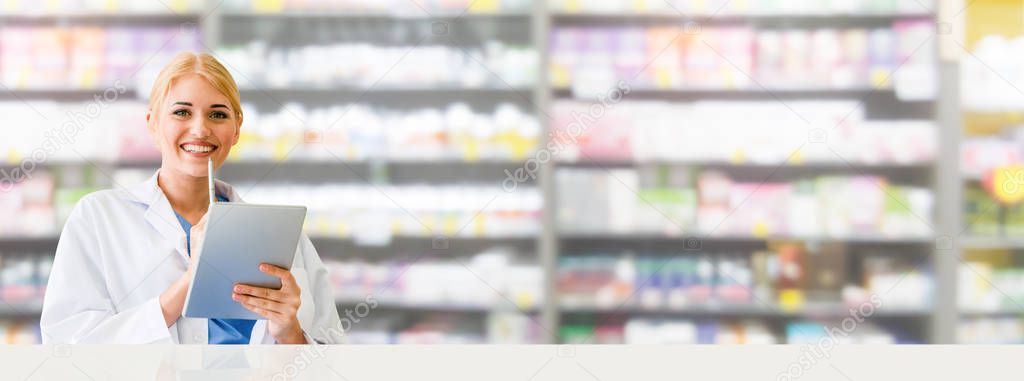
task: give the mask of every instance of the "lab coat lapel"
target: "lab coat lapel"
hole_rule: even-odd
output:
[[[160,171],[158,169],[148,180],[128,189],[129,193],[139,202],[145,205],[147,209],[144,215],[145,220],[168,242],[176,249],[183,259],[188,260],[188,251],[186,238],[183,229],[176,219],[174,212],[165,195],[158,185],[157,180]],[[231,202],[244,202],[230,184],[217,179],[215,186],[217,193],[223,195]]]
[[[138,201],[147,207],[144,217],[148,224],[161,234],[164,239],[172,245],[186,261],[188,257],[187,243],[184,231],[176,219],[174,212],[162,190],[158,187],[157,180],[159,169],[150,179],[128,190]]]

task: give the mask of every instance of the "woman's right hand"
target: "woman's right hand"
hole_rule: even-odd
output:
[[[182,314],[185,300],[189,286],[200,257],[202,244],[205,234],[205,230],[208,214],[202,217],[200,221],[191,228],[190,233],[190,250],[189,263],[185,273],[161,294],[159,299],[161,308],[165,321],[167,327],[172,326]]]

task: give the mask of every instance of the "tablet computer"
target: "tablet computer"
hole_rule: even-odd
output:
[[[232,299],[233,286],[238,283],[280,289],[280,279],[259,271],[259,264],[267,263],[291,270],[307,209],[302,206],[282,206],[236,203],[215,203],[210,206],[206,229],[199,260],[187,292],[183,313],[184,317],[226,319],[264,319]]]

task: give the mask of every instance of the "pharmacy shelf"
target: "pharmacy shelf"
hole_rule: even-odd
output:
[[[849,169],[871,171],[907,171],[933,170],[933,163],[859,163],[825,162],[785,163],[765,163],[731,162],[708,160],[638,160],[634,161],[628,160],[591,160],[593,161],[557,162],[558,167],[581,168],[628,168],[655,165],[695,167],[726,170],[748,170],[767,171],[776,170],[841,171]]]
[[[555,13],[551,18],[561,26],[593,26],[598,25],[614,27],[627,26],[678,26],[683,28],[683,33],[700,34],[704,28],[746,26],[758,28],[846,28],[850,27],[869,28],[889,27],[897,20],[925,20],[934,18],[935,15],[924,13],[888,14],[723,14],[714,15],[682,14],[678,12],[636,13],[624,12],[619,14],[603,13]]]
[[[503,237],[486,237],[444,236],[440,233],[437,237],[425,236],[394,236],[387,242],[379,245],[372,242],[363,241],[350,237],[340,237],[311,235],[310,239],[318,250],[322,252],[326,249],[360,249],[371,250],[379,248],[388,252],[401,252],[405,249],[410,252],[418,251],[455,252],[477,248],[493,247],[497,245],[521,247],[528,247],[536,243],[536,238],[532,236],[526,237],[507,236]],[[51,255],[57,244],[59,237],[55,235],[48,235],[39,237],[0,236],[0,247],[7,248],[16,248],[51,249],[47,254]],[[320,253],[327,256],[331,254]]]
[[[242,161],[228,161],[218,172],[218,178],[236,184],[256,182],[266,183],[283,182],[313,184],[346,182],[351,183],[384,182],[395,185],[414,184],[446,184],[467,183],[487,185],[494,185],[496,189],[500,189],[501,182],[507,178],[505,171],[513,172],[523,166],[523,162],[507,161],[483,161],[439,160],[417,161],[411,160],[351,161],[332,160],[331,153],[340,155],[333,150],[321,153],[314,142],[306,147],[297,149],[317,153],[328,158],[324,160],[290,159],[282,162],[264,160]],[[118,161],[96,160],[89,162],[76,162],[60,161],[37,164],[37,168],[89,168],[94,166],[103,169],[127,169],[154,170],[160,166],[159,161]],[[0,169],[10,169],[20,165],[15,163],[2,163]],[[533,186],[536,182],[532,178],[522,184]]]
[[[827,87],[805,88],[778,88],[767,86],[763,88],[758,87],[730,89],[726,88],[696,88],[664,89],[634,88],[624,97],[628,99],[642,98],[647,99],[667,99],[690,98],[702,99],[735,98],[763,99],[766,97],[792,99],[842,99],[872,97],[888,97],[900,102],[911,103],[931,103],[933,100],[917,101],[904,101],[896,98],[894,88],[871,88],[867,87],[849,88],[833,88]],[[576,97],[573,89],[561,88],[552,90],[557,98],[567,99]]]
[[[572,233],[561,235],[562,241],[587,241],[604,243],[611,242],[645,242],[676,243],[680,244],[680,249],[684,249],[689,246],[693,250],[701,250],[701,246],[709,244],[750,243],[760,243],[776,241],[831,242],[853,244],[876,245],[935,245],[935,237],[893,237],[871,236],[831,237],[815,237],[787,236],[783,235],[762,237],[748,236],[707,236],[700,234],[671,236],[652,234],[633,234],[611,233],[604,234],[590,233]]]
[[[374,309],[400,310],[409,312],[428,311],[437,311],[471,313],[510,312],[517,312],[534,313],[539,311],[539,306],[515,306],[506,302],[499,302],[491,304],[456,302],[428,302],[406,301],[395,299],[377,297],[373,299],[379,304]],[[338,306],[352,306],[367,302],[364,298],[356,297],[349,298],[341,297],[337,299]]]
[[[28,237],[6,236],[0,236],[0,248],[15,251],[20,250],[38,253],[46,253],[51,256],[56,249],[58,241],[58,236],[52,236]]]
[[[500,103],[512,103],[523,109],[531,110],[537,108],[533,89],[503,87],[469,88],[442,86],[432,88],[414,87],[391,87],[382,85],[371,88],[340,87],[330,88],[276,87],[240,89],[242,99],[270,110],[283,107],[288,102],[298,102],[308,107],[357,103],[363,103],[393,109],[435,108],[457,103],[465,103],[475,110],[488,110]]]
[[[954,244],[959,244],[960,248],[965,249],[1024,249],[1024,238],[1020,237],[983,236],[969,236],[960,238],[954,238]]]
[[[304,161],[267,164],[266,162],[248,164],[240,162],[226,164],[219,172],[218,177],[226,181],[237,183],[248,181],[259,181],[267,183],[282,182],[315,184],[329,182],[379,183],[384,182],[394,185],[415,184],[447,184],[468,183],[491,185],[500,190],[501,182],[506,179],[505,170],[512,171],[522,167],[522,163],[502,162],[423,161],[361,162],[322,161],[318,162]],[[305,148],[309,151],[316,151],[316,148]],[[532,180],[525,183],[529,185],[535,184]]]
[[[383,19],[400,21],[401,20],[445,20],[458,19],[477,20],[512,19],[529,18],[531,14],[525,11],[520,12],[514,11],[484,12],[459,12],[416,9],[406,13],[402,12],[381,12],[357,10],[347,11],[339,11],[335,10],[327,11],[303,10],[271,12],[237,11],[223,12],[219,14],[225,18],[291,19],[333,19],[350,20]]]
[[[310,166],[333,165],[350,165],[354,166],[371,165],[416,166],[480,166],[495,165],[500,166],[523,165],[522,161],[504,160],[484,160],[470,161],[453,159],[425,160],[401,159],[362,160],[354,161],[340,161],[331,159],[317,160],[296,158],[283,161],[261,160],[236,160],[230,159],[223,165],[232,166],[272,167],[278,165],[306,165]],[[158,160],[124,160],[114,161],[95,159],[90,163],[79,161],[54,161],[39,163],[38,166],[58,167],[75,166],[90,166],[94,164],[100,166],[126,168],[157,168],[162,163]],[[0,162],[0,168],[16,166],[20,163]],[[306,144],[314,146],[319,143],[311,142]]]
[[[43,100],[76,101],[93,100],[95,96],[103,96],[107,88],[78,89],[68,88],[39,88],[37,89],[0,89],[0,100]],[[117,99],[138,99],[138,95],[134,88],[127,84],[124,84],[126,90],[122,93],[117,93]],[[109,87],[116,91],[115,87]]]
[[[583,313],[669,316],[737,316],[767,318],[792,318],[839,317],[850,316],[851,307],[836,303],[809,305],[797,308],[784,308],[780,306],[770,306],[751,304],[722,304],[699,306],[693,306],[672,309],[664,308],[646,308],[631,304],[620,307],[616,306],[610,306],[562,305],[562,312],[575,314]],[[925,317],[932,313],[932,309],[924,308],[880,308],[874,311],[873,317],[894,317],[914,318]]]
[[[105,25],[116,24],[120,25],[129,24],[145,25],[154,23],[167,24],[186,22],[194,22],[202,18],[203,14],[196,12],[173,13],[169,12],[135,12],[127,11],[123,13],[99,12],[49,13],[11,14],[10,13],[0,14],[0,24],[61,24],[65,23],[76,24],[98,24]]]
[[[991,316],[996,317],[1000,316],[1005,317],[1019,316],[1024,317],[1024,307],[1019,308],[1009,307],[1001,307],[1003,308],[989,309],[961,309],[959,312],[961,316],[970,317],[986,317]]]
[[[724,172],[737,181],[749,181],[762,182],[769,178],[775,181],[801,180],[823,175],[834,176],[856,176],[871,175],[880,176],[890,179],[901,179],[901,184],[910,185],[927,186],[933,176],[933,167],[931,163],[911,164],[874,164],[837,162],[792,164],[780,163],[773,164],[735,163],[720,161],[676,161],[662,160],[640,161],[594,159],[593,161],[585,161],[557,164],[557,168],[574,168],[602,170],[645,168],[683,168],[696,171],[709,170]]]
[[[482,314],[494,312],[515,312],[533,314],[539,311],[539,306],[528,306],[524,307],[516,306],[506,303],[501,303],[490,305],[474,303],[432,302],[411,302],[374,298],[378,304],[375,310],[390,310],[412,312],[426,312],[431,311]],[[38,317],[42,310],[42,300],[31,300],[29,301],[0,301],[0,318],[17,318],[22,317],[27,318]],[[353,306],[366,301],[360,298],[340,298],[335,301],[340,306]]]
[[[659,251],[668,256],[736,248],[760,248],[772,241],[803,241],[811,243],[842,243],[854,245],[862,252],[890,252],[894,255],[932,256],[935,240],[931,236],[911,237],[858,236],[854,237],[806,237],[787,235],[765,237],[743,236],[709,237],[693,232],[676,233],[671,236],[656,233],[577,233],[556,225],[560,253],[574,253],[598,248],[612,250]],[[890,27],[894,21],[912,19],[935,19],[935,13],[922,9],[918,12],[891,14],[758,14],[683,15],[670,11],[640,13],[622,12],[614,13],[549,11],[550,18],[555,27],[648,27],[669,26],[680,28],[681,33],[699,33],[705,28],[736,26],[779,29],[842,28],[865,28]],[[800,100],[860,100],[868,120],[937,120],[936,111],[947,99],[943,98],[916,100],[901,99],[893,88],[875,88],[868,86],[845,88],[820,87],[780,88],[761,80],[767,89],[754,84],[742,89],[714,88],[684,88],[676,89],[632,88],[624,99],[681,102],[713,100],[733,101]],[[647,166],[672,166],[717,169],[736,177],[752,176],[762,180],[765,175],[803,177],[809,174],[881,174],[897,183],[937,188],[939,158],[934,161],[910,164],[888,163],[805,163],[794,165],[779,163],[772,164],[695,161],[658,161],[618,160],[556,164],[556,168],[589,168],[598,169],[637,168]],[[647,309],[632,305],[623,306],[621,316],[646,315],[651,317],[758,318],[838,318],[849,316],[849,307],[836,303],[785,309],[778,306],[732,305],[719,304],[678,309]],[[878,309],[876,317],[906,319],[916,326],[929,326],[937,315],[937,308],[906,308],[902,309]],[[550,95],[556,100],[593,101],[597,90],[615,87],[610,84],[575,88],[553,88]],[[592,305],[563,305],[557,306],[563,320],[571,321],[579,314],[617,315],[616,310]],[[917,335],[926,343],[941,340],[935,332],[949,327],[923,328]],[[938,205],[936,214],[942,216],[942,204]],[[958,155],[943,150],[943,155]]]
[[[544,326],[557,327],[559,315],[570,313],[602,312],[595,308],[563,308],[556,303],[554,282],[560,246],[581,244],[643,246],[649,242],[674,245],[684,249],[686,237],[669,237],[646,234],[616,234],[608,235],[560,234],[556,219],[548,210],[540,237],[498,238],[449,238],[436,250],[434,237],[395,237],[385,245],[366,245],[351,238],[313,237],[314,243],[324,257],[364,259],[368,255],[393,256],[397,254],[460,255],[499,245],[521,247],[524,253],[535,253],[545,272],[545,302],[535,309],[544,316]],[[533,87],[470,89],[451,87],[401,88],[382,86],[372,89],[336,87],[325,88],[275,87],[242,90],[242,99],[271,109],[293,101],[307,105],[353,102],[414,107],[459,101],[470,103],[475,109],[507,101],[542,110],[550,110],[554,100],[576,97],[569,89],[552,89],[542,67],[539,82]],[[720,15],[711,20],[701,17],[685,18],[671,14],[568,14],[547,11],[545,2],[535,2],[533,13],[487,14],[467,13],[463,18],[470,22],[494,20],[507,25],[529,20],[531,24],[527,30],[539,55],[546,58],[551,27],[572,24],[672,24],[681,27],[691,20],[701,24],[783,25],[788,27],[854,25],[865,27],[885,25],[896,19],[935,17],[929,14],[887,15]],[[892,89],[773,89],[766,91],[754,88],[741,90],[706,89],[674,90],[635,89],[627,99],[701,100],[708,99],[744,100],[787,99],[862,99],[867,109],[893,109],[896,117],[931,117],[935,101],[905,102],[898,99]],[[467,178],[466,168],[479,168],[486,173],[473,179],[486,178],[498,187],[503,179],[502,165],[480,164],[466,165],[454,162],[383,164],[385,176],[369,176],[372,167],[379,173],[381,164],[351,163],[340,164],[264,163],[229,163],[224,170],[225,175],[265,172],[276,166],[269,180],[295,183],[311,180],[306,174],[325,170],[329,177],[364,169],[368,181],[402,176],[395,172],[405,170],[433,183],[462,182]],[[311,26],[341,23],[357,28],[359,19],[382,20],[444,21],[454,18],[452,14],[432,10],[433,16],[412,12],[412,16],[362,12],[294,12],[258,14],[253,12],[220,10],[207,17],[198,17],[201,30],[211,48],[219,48],[223,24],[254,24],[253,33],[266,32],[267,27],[277,25]],[[10,99],[92,99],[100,90],[20,90],[0,95]],[[442,303],[391,303],[382,300],[380,307],[411,311],[485,311],[485,306]],[[812,240],[860,244],[932,246],[932,238],[898,239],[875,237],[846,238],[816,238]],[[748,307],[694,309],[686,312],[703,316],[746,317],[775,316],[773,309]],[[794,237],[701,237],[702,246],[746,244],[761,245],[770,240],[808,240]],[[536,184],[545,194],[545,208],[551,206],[558,192],[553,180],[556,166],[547,166]],[[56,237],[43,238],[0,238],[0,248],[9,249],[24,245],[55,248]],[[822,313],[834,316],[845,309],[832,305],[782,312],[783,316],[815,316]],[[927,318],[928,310],[880,312],[882,314]],[[114,24],[145,22],[145,16],[128,17],[119,14]],[[747,164],[734,166],[717,163],[724,167],[766,172],[765,166]],[[895,166],[894,171],[925,172],[932,164],[905,167]],[[154,161],[132,164],[106,164],[121,167],[156,168]],[[76,18],[44,17],[42,21],[75,24]],[[675,311],[662,312],[636,309],[635,314],[679,314]],[[77,16],[83,24],[107,15]],[[822,165],[820,171],[831,172],[840,168]],[[361,301],[343,299],[338,302],[343,305]],[[310,37],[311,33],[297,33],[300,39]],[[316,42],[302,40],[287,43],[302,44]],[[188,15],[187,21],[196,21],[198,15]],[[890,169],[864,167],[865,171]],[[558,342],[553,334],[546,341]],[[938,209],[948,204],[937,201]],[[809,165],[798,170],[817,167]]]
[[[961,178],[964,182],[976,182],[981,181],[983,177],[982,174],[976,173],[962,173],[961,176],[960,174]]]
[[[398,96],[427,96],[436,94],[455,93],[466,98],[483,95],[513,95],[532,96],[532,88],[500,87],[464,87],[445,85],[414,87],[377,86],[371,87],[355,87],[348,85],[339,85],[330,87],[306,87],[294,86],[264,87],[251,87],[239,89],[243,96],[263,93],[293,95],[298,94],[307,94],[341,96],[358,96],[366,94],[382,94]]]
[[[354,257],[365,259],[381,258],[393,259],[397,257],[411,258],[473,255],[497,247],[504,247],[514,249],[520,253],[532,253],[535,249],[537,241],[535,237],[459,237],[437,238],[430,237],[396,236],[385,242],[369,242],[348,237],[336,237],[314,236],[310,238],[320,255],[325,258],[350,259]]]
[[[4,301],[0,301],[0,317],[4,318],[31,317],[35,317],[41,314],[42,306],[42,299],[34,299],[36,300]]]
[[[924,12],[888,13],[814,13],[810,12],[802,13],[721,13],[715,14],[676,12],[670,11],[659,12],[602,11],[585,11],[577,12],[555,11],[549,15],[557,22],[585,21],[594,22],[606,21],[610,22],[665,21],[680,21],[693,20],[704,24],[711,23],[733,23],[746,20],[773,20],[781,22],[796,23],[803,21],[813,21],[826,22],[840,20],[846,20],[860,24],[874,21],[887,22],[911,18],[932,18],[936,16],[932,13]]]

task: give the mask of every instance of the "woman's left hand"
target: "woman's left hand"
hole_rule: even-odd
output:
[[[273,265],[264,263],[259,266],[261,271],[280,279],[282,286],[280,290],[240,284],[236,284],[234,288],[232,298],[249,310],[267,319],[270,334],[275,338],[278,343],[287,344],[307,344],[306,340],[297,317],[297,313],[301,303],[300,294],[300,289],[290,271]]]

